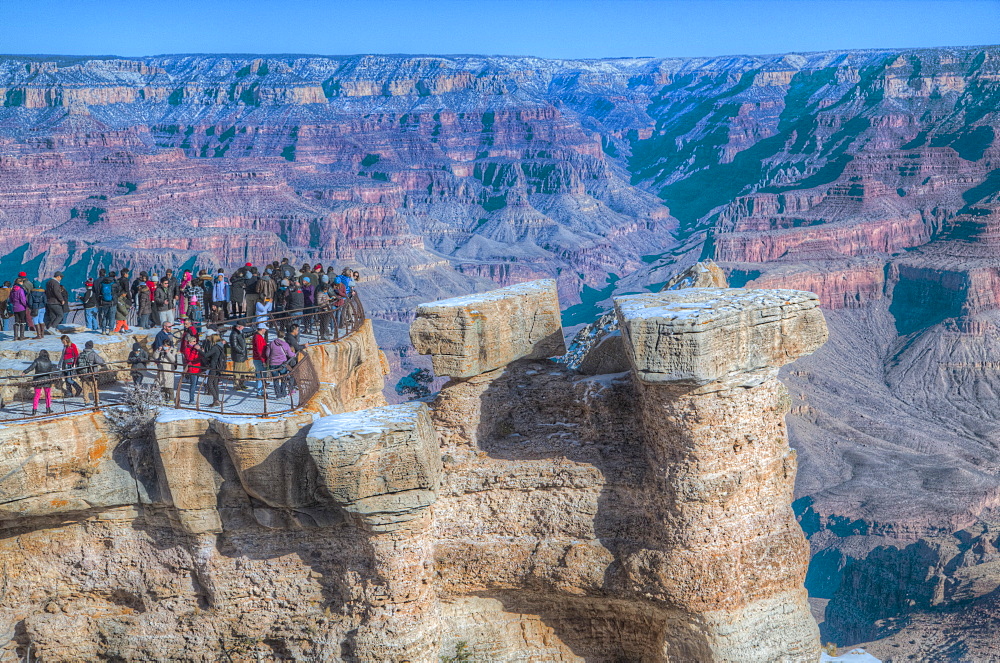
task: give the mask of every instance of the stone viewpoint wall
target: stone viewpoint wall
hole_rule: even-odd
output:
[[[617,299],[625,373],[586,376],[548,359],[564,352],[555,281],[540,281],[420,306],[410,333],[419,352],[431,353],[436,373],[452,378],[432,401],[386,406],[381,396],[383,362],[368,325],[344,341],[309,348],[323,384],[319,394],[300,411],[268,418],[240,418],[174,410],[161,411],[149,435],[119,441],[100,413],[50,419],[0,428],[0,623],[8,637],[1,659],[212,661],[216,660],[431,661],[467,650],[476,661],[815,661],[819,639],[805,602],[806,543],[789,507],[796,463],[783,426],[788,397],[775,377],[778,367],[820,346],[827,332],[814,295],[802,292],[699,288]]]

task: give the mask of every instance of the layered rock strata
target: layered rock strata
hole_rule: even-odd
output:
[[[788,396],[776,378],[778,367],[819,347],[827,334],[816,296],[798,291],[693,290],[618,300],[624,345],[635,366],[634,372],[590,378],[528,359],[518,359],[501,368],[452,379],[435,399],[433,411],[445,457],[445,481],[437,508],[438,553],[445,621],[469,630],[468,645],[502,660],[514,611],[520,630],[535,633],[538,627],[523,615],[537,614],[554,629],[548,647],[530,650],[548,660],[616,660],[814,660],[819,642],[803,586],[809,548],[790,507],[796,465],[783,425]],[[461,337],[466,302],[424,308],[455,344]],[[670,361],[696,366],[694,376],[643,378]],[[459,523],[463,513],[489,513],[472,534]],[[699,309],[701,325],[684,324],[693,307]],[[665,316],[640,330],[651,312]],[[414,340],[426,330],[419,317],[414,326]],[[445,642],[457,643],[465,634],[445,634]],[[749,342],[732,346],[733,337],[745,337]],[[490,566],[488,577],[476,570]],[[708,366],[713,351],[721,355]]]

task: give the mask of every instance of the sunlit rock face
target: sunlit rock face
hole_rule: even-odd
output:
[[[457,301],[453,299],[421,305],[414,328],[423,348],[464,366],[490,357],[470,375],[452,377],[436,398],[392,406],[378,402],[382,364],[368,324],[341,342],[308,348],[321,388],[302,409],[267,418],[163,409],[146,433],[116,437],[100,412],[9,424],[0,430],[5,452],[0,459],[0,560],[7,568],[0,610],[7,654],[53,660],[259,660],[436,661],[462,650],[490,661],[817,661],[819,634],[804,598],[808,546],[790,508],[796,465],[783,425],[788,402],[776,368],[823,343],[823,320],[808,293],[694,288],[655,295],[658,310],[714,301],[730,329],[771,341],[782,353],[760,354],[762,345],[727,347],[717,363],[726,369],[695,387],[684,379],[646,378],[647,370],[585,376],[547,358],[561,334],[554,282],[540,280]],[[680,322],[658,326],[661,343],[644,345],[646,362],[702,352],[673,344],[691,331]],[[471,305],[481,314],[475,343],[454,343],[468,328],[437,322],[461,320]],[[636,331],[644,313],[619,301],[620,325]],[[637,331],[622,336],[622,351],[636,357]],[[785,328],[780,343],[771,327]]]
[[[539,279],[555,279],[564,307],[582,296],[611,308],[611,294],[660,289],[678,270],[707,257],[715,260],[736,287],[814,291],[826,313],[832,340],[783,372],[793,403],[788,429],[800,460],[796,505],[817,555],[809,586],[824,600],[841,591],[833,610],[851,639],[875,637],[857,624],[924,609],[926,601],[871,600],[853,580],[838,591],[842,577],[866,577],[864,568],[847,569],[879,546],[943,545],[934,538],[992,527],[1000,494],[996,378],[998,190],[998,49],[987,47],[835,52],[754,57],[569,61],[495,57],[160,57],[138,61],[82,58],[6,59],[0,64],[0,246],[5,270],[25,262],[45,273],[68,264],[69,281],[99,262],[131,260],[135,266],[260,262],[279,255],[356,266],[395,378],[430,362],[414,355],[406,327],[419,303]],[[967,567],[978,597],[998,586],[990,566],[966,555]],[[628,369],[615,336],[586,370]],[[927,562],[922,569],[943,586],[954,581],[953,565]],[[951,638],[943,629],[913,654],[932,658]],[[945,592],[937,605],[958,604],[970,595]]]

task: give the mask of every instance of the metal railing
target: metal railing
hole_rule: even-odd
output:
[[[163,392],[164,406],[233,415],[264,416],[285,413],[302,407],[319,391],[320,381],[309,355],[301,351],[290,362],[258,371],[248,366],[242,371],[230,361],[225,369],[215,370],[202,367],[194,374],[188,367],[176,369],[157,364],[154,353],[149,352],[150,357],[144,368],[137,368],[124,361],[108,362],[94,368],[74,367],[40,375],[0,376],[0,421],[16,421],[48,416],[45,389],[50,390],[52,416],[90,411],[125,403],[125,385],[138,379],[140,384],[159,384]],[[306,345],[337,342],[348,337],[360,328],[365,319],[364,309],[359,298],[355,296],[346,301],[341,312],[312,308],[284,311],[267,315],[267,329],[286,331],[296,322],[300,325],[300,340]],[[257,315],[244,319],[248,326],[258,327]],[[37,414],[32,412],[36,389],[40,389]]]

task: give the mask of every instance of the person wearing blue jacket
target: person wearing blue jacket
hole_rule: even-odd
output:
[[[216,274],[213,285],[212,303],[218,306],[222,311],[224,316],[228,319],[231,287],[229,281],[221,270]]]

